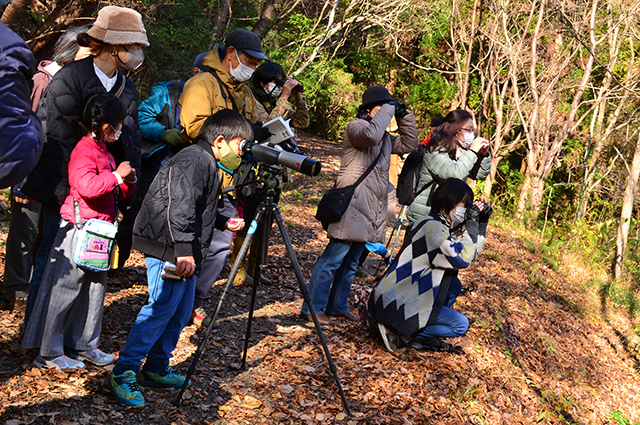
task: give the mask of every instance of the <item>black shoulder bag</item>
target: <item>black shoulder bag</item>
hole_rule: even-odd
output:
[[[360,178],[354,184],[340,188],[333,187],[327,191],[319,202],[315,218],[321,222],[324,230],[327,230],[329,224],[339,221],[344,214],[350,202],[356,188],[364,180],[377,164],[383,152],[384,146],[381,146],[380,153]]]

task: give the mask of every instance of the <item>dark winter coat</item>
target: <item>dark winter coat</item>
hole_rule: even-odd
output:
[[[44,126],[46,137],[42,158],[28,178],[22,190],[27,195],[42,203],[53,210],[59,208],[69,194],[68,171],[69,158],[76,144],[80,139],[79,124],[86,101],[94,95],[107,93],[95,72],[92,55],[87,58],[69,63],[56,73],[45,92],[38,110],[38,115]],[[139,176],[141,144],[138,123],[138,96],[134,83],[117,70],[118,78],[116,83],[109,93],[115,95],[124,87],[119,97],[127,111],[119,140],[109,147],[117,163],[128,160]]]
[[[31,108],[31,82],[35,69],[35,60],[31,51],[23,40],[2,23],[0,23],[0,189],[19,183],[37,163],[41,153],[44,137],[41,125]]]
[[[175,263],[177,257],[193,256],[198,268],[211,241],[214,227],[223,229],[228,217],[217,217],[216,209],[220,191],[220,183],[217,164],[210,145],[206,141],[198,140],[196,145],[189,146],[178,153],[158,172],[145,197],[134,225],[133,236],[133,248],[158,259]]]

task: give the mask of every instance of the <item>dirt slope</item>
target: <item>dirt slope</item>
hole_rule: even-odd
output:
[[[174,407],[175,391],[144,390],[148,406],[139,412],[116,405],[100,388],[108,369],[90,366],[85,370],[69,374],[35,369],[31,363],[37,352],[19,349],[22,315],[0,311],[0,424],[114,424],[276,424],[444,424],[617,423],[609,419],[615,410],[628,419],[640,420],[638,372],[640,365],[633,336],[633,320],[610,310],[605,302],[595,310],[583,301],[593,297],[578,279],[566,280],[563,275],[543,265],[512,232],[493,226],[480,259],[460,275],[466,290],[454,306],[473,321],[467,336],[453,342],[464,348],[464,354],[437,353],[403,349],[391,354],[361,325],[338,319],[334,325],[323,329],[354,417],[346,417],[313,326],[299,318],[300,292],[277,228],[272,231],[267,273],[275,284],[259,287],[246,370],[239,370],[251,288],[234,285],[222,309],[220,328],[212,333],[182,406]],[[323,161],[323,171],[317,179],[295,174],[279,205],[306,279],[328,240],[313,216],[315,207],[324,190],[332,185],[339,162],[340,144],[303,136],[299,143],[308,155]],[[143,258],[138,254],[109,282],[101,349],[115,353],[122,348],[146,293]],[[173,360],[177,371],[185,374],[203,334],[191,325],[184,330]],[[212,300],[205,308],[213,313],[224,283],[221,279],[212,291]],[[357,278],[355,286],[371,286],[373,278]],[[6,222],[1,237],[6,238]]]

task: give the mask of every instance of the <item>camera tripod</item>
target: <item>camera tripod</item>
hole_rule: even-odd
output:
[[[254,268],[253,283],[242,361],[242,370],[246,365],[247,353],[250,339],[257,287],[260,281],[261,265],[266,262],[271,224],[274,217],[280,231],[300,287],[303,298],[309,307],[313,321],[331,372],[340,395],[345,411],[348,416],[352,415],[334,364],[314,308],[300,267],[278,206],[274,201],[274,185],[262,180],[263,187],[267,188],[264,192],[264,201],[260,203],[253,219],[250,225],[236,261],[233,265],[228,278],[225,284],[216,309],[199,345],[187,373],[185,381],[174,404],[179,405],[190,378],[194,374],[197,364],[220,312],[224,301],[229,293],[233,281],[247,254],[253,238],[257,235],[258,239],[258,253]]]

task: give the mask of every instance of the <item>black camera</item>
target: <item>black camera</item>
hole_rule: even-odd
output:
[[[299,83],[291,89],[291,93],[303,92],[304,90],[303,84]],[[289,80],[288,78],[286,79],[280,79],[275,81],[275,84],[280,87],[283,87],[287,80]]]
[[[240,145],[241,150],[252,155],[258,162],[269,165],[281,165],[295,170],[310,176],[316,176],[320,173],[321,167],[321,163],[315,160],[302,155],[285,151],[281,146],[272,144],[257,144],[243,140]]]

